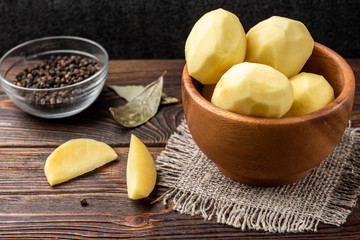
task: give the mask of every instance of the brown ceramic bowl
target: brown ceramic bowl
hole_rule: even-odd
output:
[[[279,119],[251,117],[230,112],[217,107],[209,102],[200,93],[203,86],[190,76],[185,64],[182,77],[182,91],[185,116],[192,136],[199,147],[217,166],[227,176],[239,182],[252,185],[265,186],[276,186],[291,183],[304,177],[318,164],[332,152],[340,140],[348,123],[352,108],[355,89],[355,79],[352,70],[343,58],[330,49],[316,42],[313,52],[302,71],[320,74],[326,78],[334,89],[336,99],[325,107],[312,113],[300,116]]]

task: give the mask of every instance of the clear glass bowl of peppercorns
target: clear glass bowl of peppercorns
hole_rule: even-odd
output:
[[[90,40],[78,37],[62,36],[48,37],[29,41],[15,47],[7,52],[0,60],[0,80],[1,86],[4,91],[19,108],[33,115],[44,118],[60,118],[70,116],[78,113],[90,106],[98,97],[104,85],[108,70],[108,55],[105,49],[100,45]]]

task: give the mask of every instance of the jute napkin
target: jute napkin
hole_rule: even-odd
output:
[[[272,232],[299,232],[309,230],[316,231],[319,222],[338,226],[346,221],[347,216],[355,205],[360,191],[360,128],[347,128],[341,141],[332,154],[312,171],[307,177],[295,183],[277,187],[257,187],[241,184],[232,180],[221,173],[216,167],[199,149],[192,138],[185,120],[179,126],[176,133],[172,135],[165,149],[158,157],[156,161],[158,172],[158,184],[170,188],[160,199],[165,205],[170,198],[174,203],[174,209],[184,214],[198,215],[202,214],[205,219],[210,220],[215,217],[219,223],[227,224],[244,230],[249,229],[262,230]]]

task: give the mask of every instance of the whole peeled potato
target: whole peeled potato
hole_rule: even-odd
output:
[[[269,66],[262,64],[244,62],[231,67],[221,78],[214,90],[211,101],[215,105],[223,109],[233,112],[250,116],[260,117],[281,118],[290,108],[293,101],[293,89],[288,79],[284,74]]]
[[[247,34],[247,52],[245,61],[265,64],[271,66],[286,75],[288,78],[295,75],[300,72],[302,68],[312,53],[314,45],[314,41],[305,25],[298,21],[283,17],[274,16],[260,22],[250,29]]]
[[[293,87],[294,94],[294,98],[293,103],[289,111],[285,114],[284,118],[285,117],[297,116],[313,112],[320,109],[324,107],[330,103],[334,100],[334,91],[332,87],[323,76],[312,73],[302,72],[294,76],[289,79]]]
[[[189,74],[198,81],[204,84],[213,84],[217,83],[221,76],[231,67],[236,64],[243,62],[246,51],[246,36],[243,28],[237,16],[230,12],[222,9],[218,9],[209,12],[204,15],[196,22],[187,39],[185,47],[185,56]]]

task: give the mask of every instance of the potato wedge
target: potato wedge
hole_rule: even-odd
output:
[[[44,169],[47,180],[51,186],[62,183],[76,177],[93,170],[109,162],[114,160],[118,157],[115,151],[111,147],[104,143],[91,139],[81,138],[79,139],[73,139],[64,143],[54,150],[49,156],[46,161]]]
[[[129,198],[134,200],[148,197],[153,190],[155,186],[157,175],[155,163],[151,155],[146,147],[135,135],[131,135],[130,147],[129,151],[127,164],[126,175],[128,195]]]

